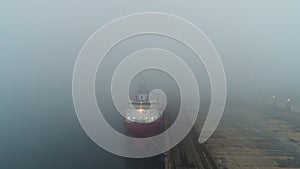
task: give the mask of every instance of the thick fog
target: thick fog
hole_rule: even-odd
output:
[[[248,102],[260,98],[265,94],[276,95],[286,98],[300,99],[300,82],[299,75],[300,51],[299,47],[300,41],[300,1],[295,0],[285,1],[267,0],[263,1],[255,0],[242,1],[238,0],[216,1],[181,1],[177,0],[155,1],[120,0],[100,1],[12,1],[0,1],[0,58],[1,62],[0,71],[1,76],[0,89],[0,140],[0,159],[4,159],[9,163],[15,159],[24,161],[19,163],[29,164],[28,160],[32,158],[40,158],[41,166],[46,163],[51,164],[51,160],[58,162],[65,156],[69,156],[68,166],[76,165],[74,161],[85,158],[90,160],[95,157],[91,155],[104,150],[94,150],[96,146],[86,137],[76,117],[72,101],[72,75],[75,63],[80,50],[88,38],[99,28],[112,20],[131,13],[140,12],[164,12],[176,15],[186,19],[198,26],[211,40],[218,52],[223,63],[227,79],[228,95],[227,105],[233,104],[238,101]],[[97,78],[104,78],[107,85],[115,66],[123,58],[134,50],[149,47],[158,47],[172,50],[182,57],[189,65],[195,74],[200,87],[201,99],[209,101],[210,90],[209,81],[206,71],[199,61],[195,61],[193,54],[178,43],[164,37],[152,36],[130,38],[127,44],[122,44],[109,54],[105,67],[99,69]],[[148,77],[149,88],[161,86],[167,90],[172,101],[177,102],[178,93],[173,91],[178,88],[173,83],[169,89],[169,82],[175,82],[165,74],[155,72],[147,73],[131,87],[132,93],[140,85],[137,83]],[[106,95],[100,93],[111,90],[98,79],[95,84],[99,103],[106,102]],[[78,147],[78,143],[89,143],[90,149],[83,149]],[[76,155],[71,152],[81,151],[81,155]],[[28,152],[32,152],[32,157],[27,157]],[[43,153],[48,151],[51,155]],[[70,144],[70,139],[75,141]],[[103,164],[109,166],[108,162]]]

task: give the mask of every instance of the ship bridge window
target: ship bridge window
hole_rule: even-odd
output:
[[[146,102],[142,102],[138,103],[136,102],[131,103],[137,105],[141,104],[146,105],[150,105],[152,103]]]

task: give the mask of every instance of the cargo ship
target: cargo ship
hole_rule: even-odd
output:
[[[156,135],[162,132],[163,128],[163,111],[162,107],[157,100],[149,100],[149,92],[143,89],[139,90],[137,95],[131,100],[129,100],[128,107],[125,115],[126,119],[124,123],[125,129],[128,136],[139,138],[151,137]]]

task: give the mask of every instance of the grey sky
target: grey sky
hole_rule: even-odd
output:
[[[72,71],[74,62],[81,47],[90,35],[100,27],[111,20],[127,14],[136,12],[153,11],[166,12],[180,16],[189,20],[201,28],[209,37],[215,45],[221,56],[227,73],[229,86],[239,86],[247,88],[254,83],[263,88],[283,89],[285,86],[295,89],[300,85],[297,76],[300,72],[298,66],[299,60],[300,24],[299,20],[300,12],[300,2],[295,0],[285,1],[241,1],[237,0],[221,1],[122,1],[112,0],[112,1],[36,1],[1,1],[1,9],[1,57],[2,61],[1,72],[11,74],[2,76],[9,85],[17,85],[22,78],[31,79],[22,81],[22,87],[31,87],[33,82],[39,86],[40,78],[49,81],[57,81],[70,79],[69,75]],[[67,71],[68,75],[62,73]]]

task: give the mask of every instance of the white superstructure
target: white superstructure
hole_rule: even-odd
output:
[[[150,93],[146,92],[139,91],[138,95],[136,96],[134,100],[130,100],[129,103],[129,107],[126,112],[127,123],[128,122],[143,123],[149,123],[153,122],[159,118],[161,117],[162,111],[160,105],[154,100],[155,101],[150,101],[149,98],[149,94]]]

